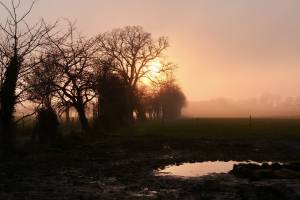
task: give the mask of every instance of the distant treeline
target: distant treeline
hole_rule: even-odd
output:
[[[188,106],[183,110],[183,115],[190,117],[248,117],[252,114],[252,117],[262,117],[269,118],[267,117],[284,118],[300,118],[300,97],[288,97],[284,98],[278,95],[268,93],[264,93],[258,98],[252,98],[240,100],[236,100],[225,98],[220,98],[204,101],[200,101],[188,102]]]

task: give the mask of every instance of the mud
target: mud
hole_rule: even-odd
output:
[[[165,176],[155,176],[155,170],[171,164],[180,164],[186,162],[197,162],[221,160],[225,161],[234,160],[251,160],[259,162],[264,160],[284,162],[290,162],[300,160],[299,150],[300,142],[294,141],[258,141],[254,142],[238,140],[234,141],[205,140],[193,141],[159,141],[149,139],[145,140],[133,139],[127,141],[115,137],[102,139],[88,144],[82,144],[62,145],[62,147],[44,148],[21,154],[0,163],[0,199],[7,200],[39,199],[48,200],[52,199],[63,200],[118,199],[226,199],[257,200],[270,199],[274,200],[295,199],[300,199],[300,177],[289,178],[285,176],[274,178],[267,178],[263,177],[256,179],[235,175],[231,173],[215,174],[197,178],[184,178]]]

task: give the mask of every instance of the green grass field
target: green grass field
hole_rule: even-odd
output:
[[[198,141],[207,140],[225,141],[228,142],[237,140],[249,143],[250,142],[254,143],[261,140],[268,141],[282,141],[291,142],[300,141],[300,119],[254,119],[250,120],[245,118],[196,118],[194,119],[181,119],[173,121],[149,121],[141,123],[136,123],[131,126],[119,129],[115,131],[104,133],[108,137],[112,136],[121,142],[123,141],[138,142],[142,141],[146,144],[153,145],[153,141],[175,141],[179,143],[194,143]],[[29,137],[33,130],[34,124],[34,120],[29,120],[24,123],[19,123],[17,127],[17,135]],[[67,134],[73,131],[77,133],[80,132],[80,124],[75,122],[70,126],[66,126],[63,122],[60,127],[60,130],[63,134]],[[96,136],[102,137],[104,132],[94,131]]]
[[[183,119],[175,121],[163,122],[159,121],[153,122],[149,122],[137,124],[129,128],[125,128],[119,131],[120,134],[126,135],[126,137],[139,136],[141,137],[146,136],[179,139],[228,139],[226,140],[235,139],[300,139],[300,119],[251,119],[251,123],[249,119],[206,119]]]

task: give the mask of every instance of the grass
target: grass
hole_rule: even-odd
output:
[[[128,140],[132,141],[133,139],[142,140],[160,140],[191,141],[191,142],[201,140],[250,140],[287,140],[291,141],[296,140],[300,141],[300,119],[254,119],[250,120],[245,118],[196,118],[194,119],[183,119],[171,121],[149,121],[142,123],[137,123],[131,126],[123,128],[114,132],[113,134],[107,133],[108,136],[112,135],[117,136],[117,138],[123,141]],[[34,125],[34,121],[31,119],[18,124],[17,129],[17,136],[30,136],[33,130]],[[60,131],[65,134],[72,132],[76,132],[80,131],[80,126],[79,122],[74,122],[68,127],[64,122],[60,126]],[[101,131],[95,131],[96,133]]]
[[[197,119],[183,119],[172,121],[150,121],[142,123],[137,123],[129,127],[123,128],[112,133],[103,134],[103,132],[95,131],[97,137],[90,142],[95,143],[99,142],[103,145],[113,149],[123,148],[131,152],[139,151],[146,152],[160,151],[167,147],[178,150],[195,151],[201,150],[207,152],[211,151],[231,149],[233,151],[242,151],[246,154],[250,153],[255,149],[265,149],[261,154],[267,155],[272,154],[281,156],[285,154],[298,155],[290,153],[298,150],[298,145],[300,149],[300,119],[255,119],[250,122],[249,119],[242,118],[230,119],[211,119],[199,118]],[[73,146],[68,143],[73,141],[70,136],[75,136],[68,133],[80,134],[80,129],[77,123],[71,127],[67,127],[62,123],[61,130],[66,136],[61,146]],[[32,126],[33,122],[28,122],[24,132],[19,130],[19,133],[28,132]],[[277,152],[272,152],[272,149],[276,149]],[[20,140],[23,134],[19,134]]]
[[[251,125],[249,119],[206,119],[184,119],[175,121],[163,122],[155,121],[157,122],[149,122],[137,124],[129,128],[125,128],[119,131],[119,134],[128,137],[158,137],[174,139],[191,139],[189,140],[198,139],[221,139],[223,140],[240,139],[300,139],[300,120],[296,119],[258,119],[252,120]]]
[[[174,121],[170,121],[166,122],[156,121],[135,124],[132,127],[124,128],[115,133],[116,138],[114,140],[124,148],[131,152],[149,153],[158,152],[158,155],[168,149],[181,152],[183,151],[187,160],[195,159],[190,156],[191,154],[206,160],[264,160],[299,160],[300,136],[300,120],[296,119],[253,119],[250,127],[249,119],[182,119]]]

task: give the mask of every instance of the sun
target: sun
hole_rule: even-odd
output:
[[[161,62],[157,59],[152,61],[151,61],[148,66],[148,68],[152,76],[158,76],[162,68],[162,66]]]
[[[154,80],[160,77],[163,66],[163,65],[159,59],[154,59],[148,63],[146,68],[145,71],[146,72],[145,75],[141,80],[143,84],[147,85],[151,85],[151,80]]]

